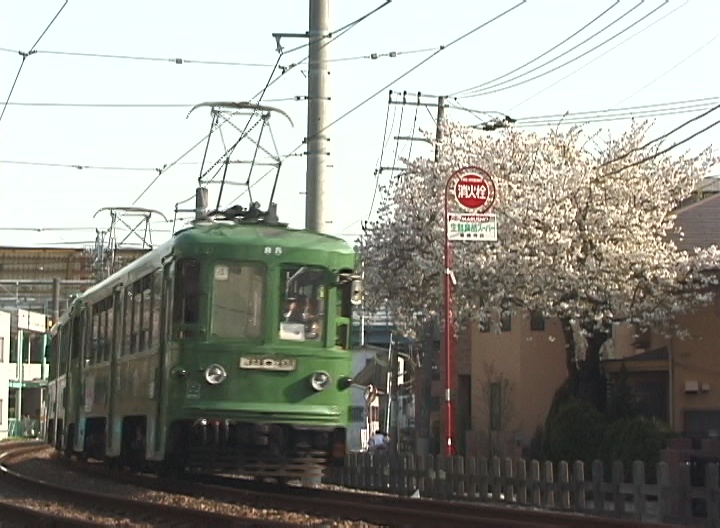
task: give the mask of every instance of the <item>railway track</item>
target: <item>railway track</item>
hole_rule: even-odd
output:
[[[160,526],[226,526],[272,528],[295,527],[299,524],[272,520],[267,520],[193,509],[107,494],[83,491],[75,488],[71,489],[46,481],[26,476],[8,466],[12,460],[31,453],[47,449],[47,444],[24,441],[23,445],[11,444],[0,446],[0,471],[4,480],[27,489],[38,497],[51,498],[63,504],[71,504],[80,508],[101,513],[108,517],[116,517],[139,525]],[[4,499],[0,503],[0,514],[3,521],[22,523],[21,525],[69,527],[107,526],[107,523],[81,520],[75,517],[23,506]]]
[[[83,463],[81,467],[86,471],[115,480],[122,480],[158,491],[196,496],[212,497],[216,501],[234,503],[249,501],[262,507],[307,513],[315,515],[367,522],[387,526],[422,528],[427,527],[449,526],[453,528],[482,527],[535,528],[566,527],[628,528],[633,527],[654,528],[671,526],[666,524],[656,524],[559,512],[543,511],[518,507],[418,499],[389,495],[289,486],[281,487],[230,477],[188,474],[183,480],[165,480],[152,476],[113,472],[99,464]],[[62,459],[71,469],[78,469],[78,464]]]

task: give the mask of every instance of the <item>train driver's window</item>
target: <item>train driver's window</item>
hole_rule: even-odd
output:
[[[256,338],[261,337],[263,326],[265,270],[261,265],[249,263],[241,264],[222,263],[214,266],[213,275],[212,310],[212,336],[220,338]]]
[[[326,305],[326,287],[328,275],[327,270],[319,267],[294,265],[283,267],[281,278],[281,309],[279,331],[279,337],[284,340],[321,342],[324,336]]]

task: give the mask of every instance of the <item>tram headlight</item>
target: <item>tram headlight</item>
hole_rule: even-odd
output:
[[[317,371],[312,374],[311,379],[311,385],[314,390],[319,392],[324,390],[330,385],[331,381],[330,375],[324,371]]]
[[[212,385],[217,385],[223,382],[227,377],[227,372],[221,365],[217,364],[212,364],[205,369],[205,378],[208,383]]]

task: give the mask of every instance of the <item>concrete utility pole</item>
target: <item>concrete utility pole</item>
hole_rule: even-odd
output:
[[[444,120],[445,116],[445,97],[441,96],[438,99],[438,103],[436,123],[436,142],[439,143],[443,140],[443,132],[441,126]],[[439,161],[440,154],[439,145],[436,144],[435,151],[435,162]]]
[[[439,352],[435,347],[434,337],[436,324],[434,320],[424,322],[424,333],[422,345],[422,385],[419,404],[421,410],[418,430],[419,434],[416,443],[416,450],[418,454],[428,454],[430,450],[430,438],[432,433],[430,417],[432,404],[432,369],[434,361]],[[436,133],[436,140],[438,144],[443,139],[442,124],[445,118],[445,98],[440,96],[437,102]],[[435,145],[435,161],[438,162],[440,157],[440,147]]]
[[[330,0],[309,0],[309,33],[308,101],[307,136],[306,209],[306,229],[317,232],[326,233],[330,232],[332,223],[331,216],[332,199],[330,175],[330,146],[326,128],[330,122],[330,73],[328,69],[328,53],[330,14]]]

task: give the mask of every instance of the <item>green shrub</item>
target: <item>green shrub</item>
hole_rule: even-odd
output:
[[[612,423],[606,430],[600,450],[600,456],[609,471],[613,461],[619,460],[624,464],[625,479],[631,478],[632,472],[632,464],[636,459],[645,463],[647,478],[654,478],[656,465],[660,460],[660,453],[665,447],[670,434],[669,426],[657,420],[638,416],[631,418],[625,418]]]
[[[579,460],[588,463],[597,458],[602,440],[606,422],[605,416],[591,404],[585,401],[576,399],[571,399],[559,407],[556,412],[548,417],[545,434],[546,438],[545,447],[545,453],[550,460],[557,461],[565,460],[570,463]]]

